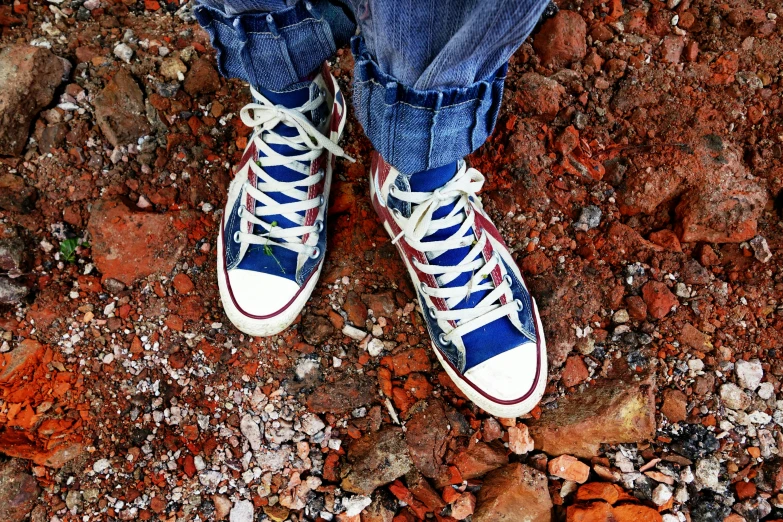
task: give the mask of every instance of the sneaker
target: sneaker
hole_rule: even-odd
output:
[[[284,105],[276,104],[251,87],[255,101],[241,109],[241,120],[253,130],[229,190],[218,241],[218,280],[221,298],[227,316],[239,330],[253,336],[270,336],[283,331],[295,320],[313,291],[323,265],[326,243],[326,216],[332,173],[336,156],[347,157],[337,143],[345,125],[345,101],[334,78],[325,65],[308,87],[282,95]]]
[[[440,179],[451,179],[440,187],[431,187],[433,178],[423,175],[405,176],[385,162],[377,153],[373,153],[370,181],[372,204],[401,254],[414,283],[436,355],[453,382],[473,402],[488,413],[501,417],[513,418],[529,412],[540,400],[547,382],[547,363],[545,342],[537,308],[512,257],[499,233],[483,209],[477,194],[484,182],[484,175],[460,162]]]

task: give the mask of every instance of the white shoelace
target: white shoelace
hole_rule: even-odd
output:
[[[458,326],[442,336],[440,340],[445,344],[504,316],[509,316],[517,328],[522,328],[516,313],[522,308],[522,303],[513,299],[510,276],[506,274],[497,286],[489,275],[498,265],[505,272],[497,253],[486,262],[481,254],[488,239],[487,231],[477,241],[474,227],[475,213],[470,207],[470,198],[475,196],[483,185],[485,178],[478,170],[468,167],[462,162],[454,178],[444,186],[432,192],[403,192],[392,185],[389,195],[412,204],[412,214],[407,220],[399,213],[395,213],[395,217],[403,230],[392,240],[395,244],[403,237],[412,248],[423,252],[430,260],[449,250],[472,246],[468,253],[457,265],[443,266],[422,263],[412,260],[417,269],[436,278],[439,285],[445,285],[467,272],[473,274],[466,284],[458,287],[431,287],[422,282],[419,288],[424,295],[445,300],[448,310],[442,311],[430,306],[429,312],[432,317],[441,321],[454,321]],[[489,290],[487,294],[475,307],[451,310],[474,291]],[[458,229],[445,240],[423,242],[424,238],[434,233],[458,225]],[[439,208],[454,204],[447,216],[435,219],[434,214]],[[506,304],[501,303],[501,297],[505,297]],[[467,234],[472,227],[473,233]]]
[[[309,234],[319,234],[323,229],[323,221],[317,221],[312,225],[304,226],[306,211],[322,207],[326,203],[323,195],[309,198],[308,189],[322,181],[326,173],[322,170],[314,175],[310,175],[310,163],[319,157],[325,149],[335,155],[354,161],[335,143],[318,131],[303,113],[317,109],[325,100],[323,94],[294,109],[274,104],[251,87],[251,92],[258,103],[249,103],[241,109],[240,116],[243,123],[254,129],[252,139],[258,151],[258,161],[248,162],[257,179],[256,188],[246,181],[243,187],[243,196],[247,195],[263,205],[251,212],[242,204],[239,208],[239,216],[260,227],[264,231],[255,234],[242,231],[235,233],[234,240],[243,243],[282,247],[299,253],[306,252],[313,258],[321,254],[316,246],[304,244],[303,237]],[[264,171],[264,167],[283,166],[308,177],[297,181],[286,182],[277,180]],[[285,228],[274,222],[269,223],[260,218],[278,215],[298,225]],[[290,137],[280,135],[273,130],[280,123],[297,130],[297,134]],[[302,154],[292,155],[283,155],[272,149],[270,144],[287,146]],[[295,201],[287,203],[279,203],[269,196],[271,192],[283,193]]]

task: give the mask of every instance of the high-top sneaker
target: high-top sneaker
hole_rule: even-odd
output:
[[[488,413],[502,417],[516,417],[530,411],[541,399],[547,380],[547,363],[545,342],[537,308],[512,257],[499,233],[483,209],[477,194],[484,182],[484,175],[462,162],[440,171],[406,176],[385,162],[377,153],[373,153],[370,179],[372,204],[401,254],[414,283],[436,355],[452,380],[465,395]]]
[[[346,156],[337,143],[345,125],[345,101],[334,78],[325,65],[308,87],[282,95],[273,93],[262,94],[251,88],[255,100],[241,110],[241,121],[253,129],[235,176],[230,185],[218,242],[218,280],[221,297],[227,316],[238,329],[252,336],[269,336],[281,332],[292,323],[313,291],[323,265],[326,243],[326,226],[327,207],[335,156]]]

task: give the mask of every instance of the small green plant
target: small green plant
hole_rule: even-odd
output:
[[[63,260],[69,263],[74,263],[76,259],[76,251],[78,247],[89,247],[88,243],[79,238],[70,238],[65,240],[60,243],[60,253]]]
[[[284,274],[286,273],[282,265],[273,253],[272,246],[268,244],[269,238],[267,238],[267,244],[264,244],[263,249],[265,254],[272,257],[279,266],[282,273]],[[270,234],[272,229],[279,224],[275,221],[271,222]]]

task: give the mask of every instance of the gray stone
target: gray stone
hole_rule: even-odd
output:
[[[14,304],[20,302],[23,298],[27,296],[30,290],[17,279],[11,279],[4,276],[0,276],[0,304]]]
[[[25,519],[33,508],[40,492],[37,481],[25,471],[24,465],[18,460],[12,460],[0,465],[0,519],[4,522],[20,522]]]
[[[761,383],[764,373],[761,362],[757,359],[747,361],[740,359],[735,364],[735,372],[739,385],[748,390],[755,391]]]
[[[230,512],[229,517],[230,522],[253,522],[254,518],[254,511],[253,502],[247,500],[236,501]]]
[[[736,385],[732,383],[727,383],[722,385],[719,392],[721,400],[722,400],[726,407],[736,410],[745,410],[751,405],[751,398],[741,389]]]
[[[370,495],[376,488],[387,484],[402,476],[410,470],[413,465],[406,446],[401,428],[391,426],[374,433],[369,433],[354,442],[349,448],[348,459],[351,464],[351,470],[344,478],[341,485],[344,490],[361,495]]]
[[[698,489],[711,489],[718,492],[721,490],[719,477],[720,473],[720,462],[714,457],[707,457],[697,461],[694,474],[695,478],[694,483]]]

